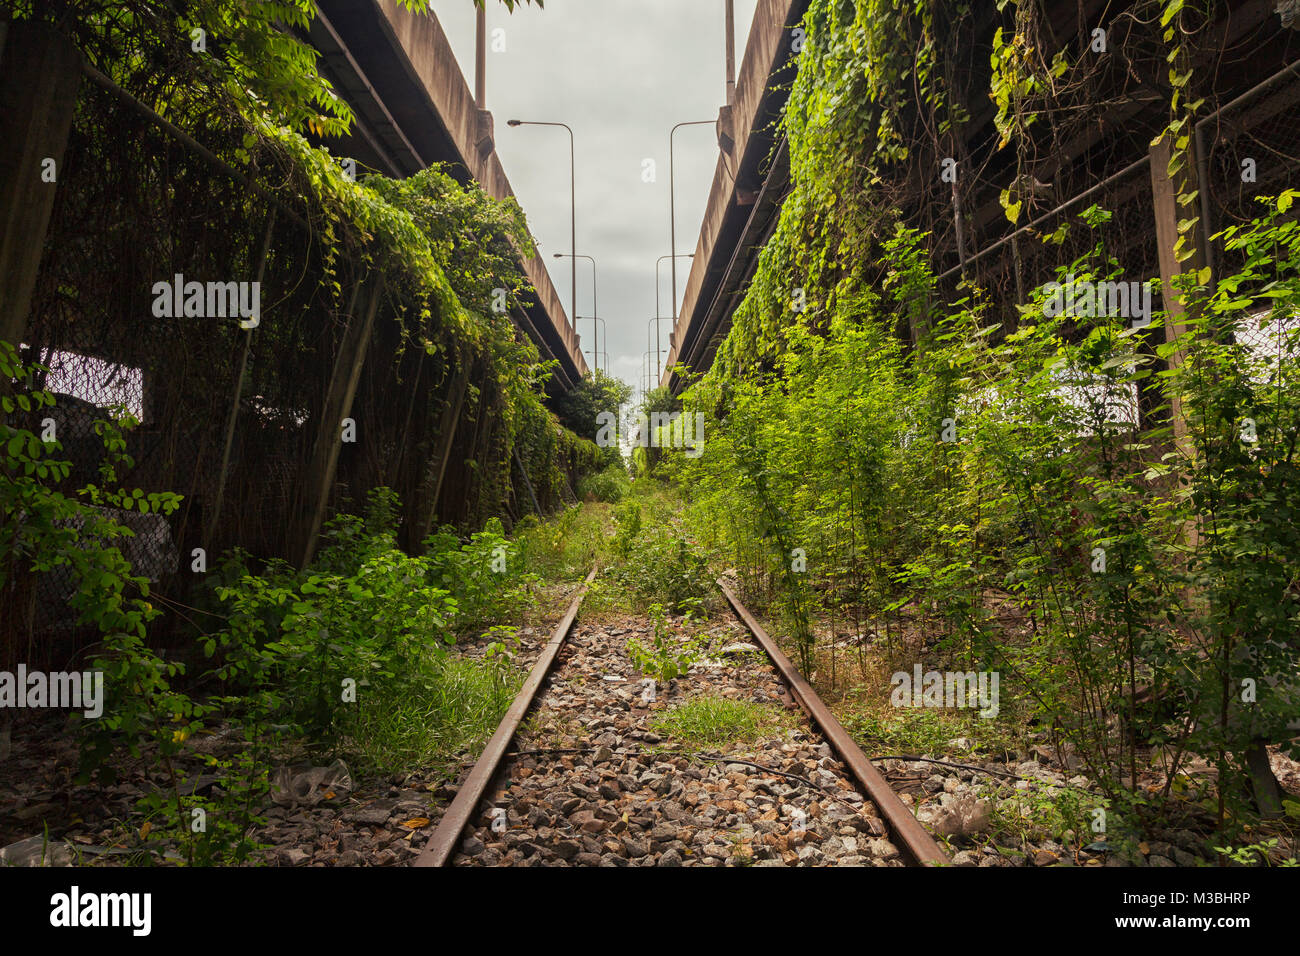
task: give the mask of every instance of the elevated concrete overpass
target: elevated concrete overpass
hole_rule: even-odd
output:
[[[317,0],[318,15],[310,28],[309,40],[320,53],[321,71],[357,115],[353,130],[348,139],[329,143],[332,151],[397,178],[406,177],[437,162],[450,164],[449,172],[461,182],[477,181],[489,195],[502,200],[514,194],[495,149],[491,114],[480,110],[463,76],[444,32],[434,15],[409,13],[395,0]],[[522,267],[535,291],[533,304],[513,309],[512,318],[538,347],[543,358],[559,360],[552,382],[562,391],[570,388],[588,371],[578,336],[539,256],[520,256]]]
[[[741,302],[756,269],[760,252],[774,230],[789,186],[789,160],[776,123],[785,104],[795,71],[795,31],[809,4],[809,0],[759,0],[736,84],[734,103],[723,110],[718,122],[719,156],[691,269],[673,331],[661,383],[676,394],[685,383],[670,370],[678,362],[699,373],[708,369],[730,328],[732,312]]]

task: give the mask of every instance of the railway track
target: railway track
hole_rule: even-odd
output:
[[[649,640],[653,625],[647,618],[625,628],[574,623],[595,569],[575,593],[508,712],[415,861],[414,866],[573,865],[583,866],[784,865],[943,865],[949,860],[725,581],[718,583],[737,620],[712,626],[714,648],[729,640],[731,651],[700,662],[687,675],[663,684],[652,684],[636,672],[626,650],[630,639]],[[672,707],[720,699],[771,705],[763,713],[780,714],[779,725],[747,742],[731,742],[713,749],[685,749],[655,727]]]

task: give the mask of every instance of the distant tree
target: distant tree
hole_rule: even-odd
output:
[[[673,414],[682,412],[682,404],[679,398],[674,396],[667,387],[659,386],[644,394],[642,401],[637,411],[646,422],[647,430],[655,412]],[[632,460],[634,474],[652,473],[662,458],[662,450],[656,447],[638,446],[633,449]]]
[[[630,400],[633,387],[601,370],[595,370],[555,403],[554,410],[562,423],[577,435],[595,441],[599,430],[597,416],[603,412],[610,412],[617,416],[622,406]]]
[[[681,411],[681,401],[674,397],[666,387],[660,386],[646,393],[645,394],[639,411],[647,417],[656,412],[663,412],[672,413]]]

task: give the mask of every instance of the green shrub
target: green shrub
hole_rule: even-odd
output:
[[[493,517],[482,531],[475,533],[463,544],[451,528],[445,527],[426,538],[424,544],[428,562],[428,582],[450,593],[456,603],[456,608],[450,624],[462,635],[519,614],[531,599],[528,588],[537,576],[525,572],[518,544],[506,538],[500,520]]]
[[[583,578],[596,565],[609,563],[609,506],[602,504],[587,504],[571,507],[547,522],[541,522],[529,515],[516,526],[514,539],[519,551],[519,566],[529,574],[551,581],[570,581]]]
[[[616,503],[622,500],[630,487],[631,483],[625,466],[621,462],[612,465],[597,473],[585,476],[578,481],[577,496],[583,500],[610,503]]]
[[[649,645],[633,637],[628,642],[628,655],[638,672],[663,682],[686,675],[694,664],[699,660],[707,646],[707,638],[700,637],[681,639],[674,628],[667,622],[663,607],[657,604],[651,606],[648,612],[653,623],[653,636]]]
[[[612,576],[639,604],[659,603],[677,613],[699,612],[715,592],[707,554],[684,535],[665,525],[635,532],[636,536],[626,539],[621,537],[625,529],[639,526],[639,511],[628,512],[630,524],[620,526],[620,540],[627,549],[625,558],[610,571]]]

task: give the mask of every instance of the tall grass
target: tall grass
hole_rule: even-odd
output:
[[[381,690],[371,706],[358,712],[343,745],[352,756],[356,769],[363,773],[393,773],[419,768],[439,769],[454,777],[459,756],[466,755],[475,760],[522,685],[522,672],[475,659],[448,656],[431,663],[424,680],[413,683],[406,688]]]

